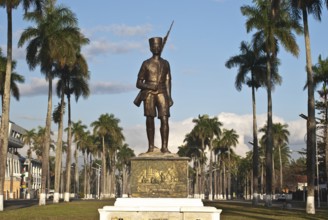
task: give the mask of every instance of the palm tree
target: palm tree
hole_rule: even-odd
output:
[[[88,85],[85,81],[85,78],[89,80],[88,68],[85,59],[79,52],[76,56],[76,60],[74,64],[65,65],[62,69],[60,66],[56,66],[55,70],[56,74],[60,77],[60,80],[58,81],[56,89],[58,97],[60,97],[61,102],[59,106],[60,107],[57,112],[59,116],[58,123],[58,133],[56,157],[55,187],[54,200],[55,204],[59,202],[59,191],[61,168],[61,157],[62,153],[61,150],[63,130],[63,119],[65,103],[64,98],[65,100],[65,94],[75,91],[69,91],[73,80],[75,87],[79,86],[78,91],[82,90],[82,93],[86,98],[89,94],[89,90]],[[81,33],[81,44],[84,44],[88,42],[88,39],[84,38]],[[70,159],[68,159],[68,164],[70,164]],[[80,89],[85,87],[87,89]],[[82,45],[77,45],[78,47]],[[70,109],[70,102],[69,107]],[[70,174],[70,172],[67,173]]]
[[[232,171],[230,154],[231,148],[232,147],[236,147],[238,143],[238,140],[239,136],[234,129],[226,130],[228,129],[223,129],[222,137],[221,142],[222,145],[228,148],[228,176],[227,174],[228,182],[227,186],[228,190],[228,199],[230,199],[231,193],[231,171]]]
[[[282,1],[279,6],[279,10],[271,7],[271,2],[264,0],[254,0],[255,6],[244,6],[240,8],[243,15],[248,17],[246,23],[247,32],[257,29],[253,36],[253,43],[256,48],[263,48],[266,55],[267,80],[266,81],[268,106],[267,117],[267,123],[268,135],[266,147],[267,147],[266,154],[266,195],[266,206],[272,206],[272,151],[273,147],[272,126],[272,97],[271,93],[272,87],[272,71],[276,65],[277,61],[278,45],[279,43],[289,52],[296,56],[298,55],[299,49],[294,34],[291,32],[294,31],[298,34],[302,33],[302,29],[297,19],[294,19],[290,12],[287,2]],[[277,7],[274,3],[272,6]]]
[[[57,84],[57,95],[62,97],[63,94],[65,94],[67,99],[68,111],[68,117],[67,140],[68,144],[67,149],[67,155],[71,155],[71,145],[72,141],[71,128],[72,124],[71,119],[71,95],[75,95],[76,103],[81,95],[84,99],[88,97],[90,93],[88,82],[89,78],[88,66],[86,61],[84,57],[80,53],[76,53],[76,60],[72,66],[67,66],[67,65],[63,68],[61,70],[60,78]],[[64,200],[69,203],[70,182],[71,156],[68,156],[66,162],[67,171],[66,174],[66,190]],[[83,40],[87,41],[86,39]]]
[[[62,98],[61,101],[53,113],[53,118],[54,122],[58,124],[58,134],[56,148],[55,167],[55,178],[54,191],[53,202],[55,203],[59,203],[59,191],[61,179],[62,154],[63,152],[62,148],[62,144],[63,140],[62,141],[63,126],[62,119],[63,121],[64,108],[65,104],[63,100]]]
[[[326,177],[328,177],[328,87],[327,89],[328,83],[328,56],[326,59],[322,59],[320,54],[318,58],[318,63],[312,67],[313,73],[314,73],[313,78],[314,88],[315,88],[320,84],[322,83],[322,89],[318,91],[319,94],[323,101],[316,104],[316,107],[323,110],[322,111],[324,120],[323,119],[324,127],[324,133],[325,155],[325,161],[326,173]],[[328,200],[328,193],[327,195],[327,202]],[[328,180],[327,182],[327,187],[328,185]]]
[[[118,149],[117,157],[119,164],[118,163],[119,169],[122,173],[122,197],[128,197],[128,196],[129,190],[128,192],[129,187],[128,182],[129,184],[129,177],[131,168],[131,164],[130,159],[135,156],[134,150],[130,148],[129,147],[127,144],[124,144],[123,146]]]
[[[24,76],[17,74],[19,73],[13,72],[11,74],[11,78],[10,87],[11,93],[16,100],[19,101],[20,95],[19,89],[17,83],[24,83],[25,81],[25,80]],[[5,67],[7,62],[5,57],[3,57],[2,52],[0,47],[0,88],[1,102],[2,104],[4,102],[3,97],[4,93],[5,77]],[[12,64],[12,70],[14,70],[16,66],[16,61],[13,61]]]
[[[2,106],[1,128],[0,131],[0,162],[1,160],[0,169],[0,211],[4,211],[3,197],[5,174],[6,161],[8,148],[8,137],[7,133],[9,125],[9,113],[11,84],[12,64],[12,10],[18,7],[18,5],[23,1],[23,7],[26,13],[29,8],[32,5],[36,6],[36,10],[40,8],[41,0],[23,0],[25,1],[17,0],[0,0],[0,6],[6,8],[7,16],[7,58],[5,75],[4,90],[2,98],[3,99]]]
[[[47,171],[45,172],[49,156],[50,136],[51,119],[52,99],[52,81],[54,77],[53,73],[53,69],[56,65],[62,67],[69,63],[74,63],[76,59],[75,53],[80,49],[76,47],[76,42],[80,42],[80,31],[77,25],[77,19],[73,13],[69,9],[62,6],[55,7],[53,0],[46,3],[41,13],[27,13],[24,17],[25,19],[36,23],[36,27],[29,27],[21,35],[18,45],[21,47],[27,42],[28,42],[26,59],[30,69],[34,69],[38,65],[40,65],[41,71],[45,75],[49,85],[48,94],[48,100],[46,120],[46,136],[44,144],[44,163],[42,163],[42,184],[39,205],[46,205],[46,199],[45,188]]]
[[[292,0],[291,4],[293,11],[298,18],[303,18],[304,34],[306,57],[306,70],[307,74],[308,94],[308,108],[307,131],[307,174],[308,188],[306,209],[306,213],[311,214],[315,214],[314,193],[315,166],[316,144],[316,133],[315,110],[315,106],[313,74],[312,65],[311,50],[308,19],[308,14],[312,14],[314,18],[320,21],[321,17],[322,0],[310,0],[306,1],[296,0]],[[328,1],[325,0],[326,5],[328,9]]]
[[[264,56],[262,51],[255,51],[249,43],[242,41],[240,48],[241,54],[231,57],[226,63],[226,67],[230,69],[230,68],[234,67],[239,66],[238,72],[235,81],[235,86],[238,91],[241,91],[242,88],[242,84],[247,84],[252,90],[252,98],[253,120],[253,182],[253,205],[258,205],[258,195],[257,197],[258,189],[258,182],[257,180],[259,175],[258,166],[259,161],[257,129],[256,108],[256,103],[255,92],[261,85],[265,84],[265,77],[266,67],[265,69],[266,61],[266,57]],[[250,72],[250,77],[247,76]]]
[[[32,162],[31,164],[32,156],[32,145],[35,139],[36,133],[35,134],[35,129],[31,129],[31,130],[26,131],[26,133],[22,135],[24,145],[27,145],[29,148],[27,152],[28,160],[28,184],[27,199],[30,199],[31,187],[31,180],[32,176],[31,169]]]
[[[107,179],[106,177],[107,173],[106,158],[108,151],[106,148],[106,144],[105,141],[108,137],[112,138],[116,138],[122,135],[117,134],[121,133],[121,129],[118,125],[120,120],[116,118],[113,114],[109,114],[107,113],[99,116],[98,120],[91,123],[91,127],[93,127],[93,133],[101,138],[102,142],[102,165],[101,174],[102,178],[101,189],[101,196],[100,196],[102,199],[107,197],[107,193],[108,191],[106,188]]]

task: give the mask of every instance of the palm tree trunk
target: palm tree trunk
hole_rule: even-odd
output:
[[[84,188],[83,190],[84,194],[84,198],[87,198],[87,167],[85,155],[83,152],[84,166]]]
[[[258,182],[259,170],[258,172],[259,164],[259,152],[258,145],[257,128],[256,109],[256,104],[255,89],[253,85],[252,88],[252,99],[253,119],[253,197],[252,204],[256,206],[257,204],[258,206]],[[253,80],[253,73],[252,75],[252,82]]]
[[[214,187],[213,189],[214,199],[218,199],[217,194],[218,194],[217,191],[217,183],[218,185],[217,178],[218,167],[217,164],[217,157],[215,154],[214,158],[215,158],[214,162],[215,166],[214,175]]]
[[[106,179],[107,174],[106,165],[106,152],[104,136],[102,138],[102,164],[101,175],[103,178],[102,177],[101,188],[101,194],[100,198],[103,199],[105,198],[105,195],[107,191],[106,188],[106,183],[107,177]]]
[[[75,186],[76,192],[75,197],[79,196],[80,191],[79,184],[79,172],[78,157],[78,152],[77,145],[74,153],[75,159],[75,168],[74,166],[75,170],[74,174],[75,176]]]
[[[266,153],[266,199],[265,204],[268,208],[272,206],[272,180],[273,176],[272,169],[272,153],[273,149],[272,124],[272,107],[271,86],[271,68],[270,55],[271,54],[267,53],[267,99],[268,103],[267,118],[267,132]]]
[[[226,188],[226,184],[227,186],[226,181],[226,168],[225,163],[226,162],[222,161],[222,165],[223,169],[222,174],[222,193],[223,199],[226,199],[227,201],[226,190],[227,192]]]
[[[314,91],[313,78],[312,65],[311,52],[309,31],[307,13],[306,9],[303,9],[303,15],[304,33],[306,53],[306,68],[307,72],[308,94],[308,108],[307,131],[307,183],[308,185],[307,190],[307,194],[306,213],[311,214],[315,214],[315,210],[314,195],[315,197],[314,188],[315,171],[316,141],[316,134],[315,111],[315,106]]]
[[[325,96],[325,161],[326,175],[327,180],[328,178],[328,110],[327,93]],[[327,206],[328,204],[328,192],[327,194]],[[328,180],[327,182],[327,190],[328,188]]]
[[[0,168],[0,211],[4,211],[4,195],[3,197],[4,188],[5,174],[7,157],[8,145],[8,130],[9,124],[10,102],[10,87],[12,67],[12,8],[7,6],[7,22],[8,26],[7,31],[7,57],[6,70],[4,90],[2,105],[1,127],[0,136],[0,159],[1,163]]]
[[[14,151],[12,147],[11,150],[10,164],[9,168],[10,166],[10,186],[9,199],[14,199],[13,194],[13,178],[14,162],[13,158],[14,152],[12,151]]]
[[[49,73],[48,76],[49,85],[48,96],[48,103],[46,120],[45,135],[45,139],[44,148],[42,152],[42,159],[43,157],[42,165],[42,169],[41,188],[41,192],[39,200],[39,205],[46,205],[46,186],[48,173],[49,159],[50,142],[51,122],[52,102],[52,78]]]
[[[230,150],[230,146],[228,146],[228,166],[227,181],[227,189],[228,187],[227,193],[228,191],[227,199],[230,200],[231,198],[231,161],[230,152],[231,154]]]
[[[29,150],[28,161],[29,159],[28,166],[28,179],[27,184],[28,182],[28,188],[27,199],[31,199],[31,194],[32,184],[31,186],[32,180],[31,182],[32,174],[31,169],[32,169],[31,152],[31,147],[29,144]]]
[[[53,203],[59,203],[59,193],[61,174],[62,154],[62,143],[63,129],[63,125],[64,105],[64,90],[62,86],[61,97],[61,104],[60,115],[60,119],[58,123],[58,133],[56,149],[55,168],[55,175],[54,194]]]
[[[66,162],[66,183],[64,199],[65,202],[69,202],[70,201],[71,175],[71,146],[72,142],[71,129],[71,110],[70,99],[70,95],[67,96],[68,102],[68,124],[67,139],[68,139]]]
[[[213,200],[213,167],[212,169],[213,165],[213,160],[212,162],[213,158],[212,160],[213,154],[212,145],[211,143],[210,152],[210,162],[209,167],[210,165],[209,170],[209,200]]]
[[[283,187],[283,177],[282,166],[282,162],[281,149],[280,145],[278,145],[279,157],[280,174],[280,192],[282,191]]]

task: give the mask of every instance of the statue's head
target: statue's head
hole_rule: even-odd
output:
[[[161,37],[152,37],[154,38],[150,38],[149,41],[150,49],[153,54],[157,54],[160,55],[162,49],[163,43],[163,41]]]

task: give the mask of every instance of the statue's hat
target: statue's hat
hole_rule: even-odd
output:
[[[162,41],[163,41],[161,37],[153,37],[149,39],[149,44],[152,45],[156,43],[162,45]]]

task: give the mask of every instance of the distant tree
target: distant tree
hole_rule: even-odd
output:
[[[36,136],[35,129],[30,129],[32,130],[27,130],[25,134],[22,135],[23,143],[28,146],[27,156],[28,158],[28,184],[27,182],[28,188],[27,195],[27,199],[28,199],[32,198],[30,196],[32,187],[31,186],[31,179],[32,175],[31,168],[32,162],[31,164],[32,156],[32,146],[34,142]]]
[[[234,129],[226,130],[228,129],[223,129],[223,131],[221,141],[221,145],[227,147],[228,149],[228,169],[229,171],[227,177],[228,183],[227,181],[228,197],[227,199],[231,199],[231,173],[232,169],[231,162],[231,147],[236,147],[238,143],[238,140],[239,136]]]
[[[127,144],[123,144],[123,146],[118,149],[117,160],[118,158],[118,166],[119,170],[122,174],[122,196],[124,197],[128,197],[128,189],[129,177],[131,169],[131,163],[130,159],[135,156],[134,150],[130,148],[129,147]]]
[[[98,120],[91,123],[91,127],[93,127],[93,134],[100,137],[102,142],[102,163],[101,174],[102,178],[101,189],[101,199],[105,199],[108,195],[108,191],[110,191],[106,189],[107,177],[106,179],[107,171],[107,164],[106,157],[108,152],[109,154],[109,150],[105,148],[107,147],[105,146],[110,146],[104,142],[109,138],[114,139],[110,141],[112,141],[118,143],[123,140],[122,130],[119,126],[120,119],[115,118],[114,114],[110,114],[106,113],[99,116]]]

